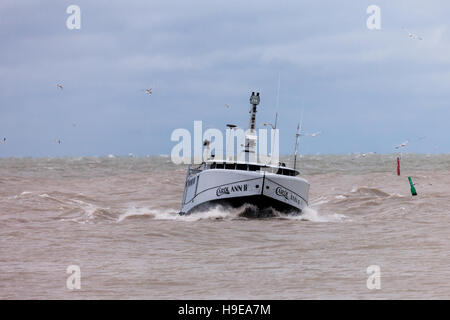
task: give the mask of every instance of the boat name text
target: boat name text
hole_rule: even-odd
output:
[[[282,196],[283,197],[287,200],[291,200],[300,205],[301,202],[300,201],[297,196],[284,189],[280,187],[277,187],[275,191],[275,192],[278,196]]]
[[[238,192],[247,191],[248,187],[247,184],[242,184],[244,185],[235,185],[230,187],[226,186],[217,188],[216,193],[217,196],[220,196],[225,194],[229,194],[233,192]]]

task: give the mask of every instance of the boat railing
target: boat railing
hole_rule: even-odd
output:
[[[191,167],[193,166],[189,165],[187,172],[188,170],[187,174],[187,178],[188,177],[192,175],[194,175],[198,173],[199,173],[204,170],[204,166],[206,165],[202,164],[196,167]]]
[[[235,170],[252,171],[256,171],[276,174],[288,176],[296,176],[300,174],[300,172],[296,170],[287,167],[286,168],[284,164],[280,164],[280,166],[274,166],[254,164],[249,163],[229,162],[212,162],[205,164],[205,169],[222,169]]]

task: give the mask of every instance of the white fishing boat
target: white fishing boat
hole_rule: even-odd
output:
[[[188,166],[180,215],[191,214],[195,212],[207,210],[213,206],[219,205],[227,207],[241,207],[247,204],[242,215],[261,216],[271,216],[277,212],[289,214],[300,214],[308,204],[309,183],[304,179],[300,177],[300,172],[295,169],[296,156],[294,162],[294,168],[288,168],[283,162],[276,165],[248,161],[249,157],[245,157],[246,161],[222,160],[212,157],[197,166]],[[251,105],[249,130],[250,134],[246,136],[244,152],[248,154],[254,152],[254,147],[256,143],[255,125],[256,109],[260,99],[259,93],[252,93],[250,100]],[[300,133],[297,132],[297,139]],[[297,140],[296,149],[297,154]]]

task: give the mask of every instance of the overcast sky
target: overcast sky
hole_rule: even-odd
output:
[[[1,0],[0,8],[0,138],[6,137],[6,143],[0,144],[0,157],[21,156],[45,156],[146,155],[169,154],[175,142],[170,141],[171,132],[178,127],[193,131],[193,120],[203,120],[205,125],[222,129],[230,122],[246,128],[248,122],[249,96],[252,90],[262,92],[256,124],[274,120],[278,75],[281,79],[279,106],[280,150],[282,154],[292,153],[295,140],[295,130],[302,113],[305,132],[323,132],[317,138],[305,137],[300,144],[301,152],[307,154],[365,152],[392,153],[396,144],[409,140],[407,152],[446,153],[450,152],[450,32],[449,27],[450,1],[381,0],[273,1],[191,1],[29,0]],[[376,3],[381,9],[381,30],[368,30],[366,7]],[[72,4],[81,7],[81,30],[68,30],[66,8]],[[404,27],[424,40],[411,39]],[[153,87],[153,95],[147,95],[142,89]],[[57,82],[64,86],[63,90],[56,88]]]

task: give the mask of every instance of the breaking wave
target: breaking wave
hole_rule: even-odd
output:
[[[173,209],[162,209],[148,208],[144,207],[140,208],[132,207],[128,209],[117,218],[116,222],[119,223],[129,219],[146,218],[157,220],[167,220],[193,222],[203,220],[236,220],[259,219],[283,219],[318,222],[338,222],[343,220],[347,216],[340,214],[321,214],[316,210],[309,207],[305,208],[302,214],[290,214],[282,213],[272,210],[269,215],[261,214],[254,215],[252,214],[247,214],[254,209],[252,205],[247,204],[237,208],[230,208],[219,205],[213,206],[206,210],[187,215],[179,215],[177,211]]]
[[[159,207],[141,206],[134,204],[124,207],[111,207],[97,200],[78,193],[51,192],[47,193],[36,194],[37,197],[49,205],[58,207],[59,213],[56,220],[74,222],[83,224],[90,223],[99,223],[103,222],[120,223],[142,219],[192,222],[204,220],[240,220],[263,219],[284,219],[296,221],[327,222],[338,222],[346,219],[346,215],[335,213],[327,213],[331,211],[320,206],[325,203],[331,200],[326,197],[321,197],[311,202],[311,206],[305,208],[301,214],[294,213],[288,214],[279,212],[270,208],[262,211],[256,209],[253,205],[247,204],[237,208],[233,208],[220,205],[213,205],[206,209],[187,215],[179,215],[177,209],[169,207],[163,208]],[[332,201],[348,201],[351,195],[332,196]],[[359,192],[373,192],[368,188],[350,192],[356,194]],[[22,196],[29,196],[33,193],[24,192]],[[377,194],[384,195],[385,193],[378,191]]]
[[[177,210],[173,209],[169,209],[147,208],[146,207],[140,208],[132,207],[128,209],[118,217],[117,222],[121,222],[127,219],[133,219],[141,217],[145,217],[150,218],[156,220],[169,220],[188,221],[211,220],[220,220],[238,218],[239,216],[239,209],[232,210],[224,208],[220,206],[216,206],[210,208],[207,210],[188,215],[179,215]]]
[[[343,221],[348,217],[344,214],[332,213],[327,214],[323,213],[319,213],[319,211],[315,209],[310,207],[306,207],[301,215],[295,216],[288,216],[288,219],[301,220],[305,221],[320,222],[339,222]]]
[[[352,193],[360,195],[369,196],[384,197],[388,197],[391,195],[381,190],[376,188],[364,187],[355,187],[351,190],[351,194]]]

